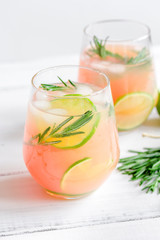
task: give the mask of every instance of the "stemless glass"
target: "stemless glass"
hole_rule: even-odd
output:
[[[157,102],[158,96],[150,48],[151,44],[151,36],[150,29],[145,25],[141,23],[129,20],[105,20],[107,21],[102,21],[91,24],[85,27],[84,32],[82,50],[80,60],[80,65],[95,68],[93,69],[98,69],[103,72],[109,77],[110,81],[113,99],[114,100],[117,125],[119,130],[128,130],[138,126],[144,122]]]
[[[98,188],[115,167],[119,158],[119,153],[118,138],[115,120],[114,110],[109,81],[106,75],[90,68],[75,66],[59,66],[42,70],[32,77],[32,92],[28,107],[27,119],[25,127],[23,151],[25,163],[30,173],[37,182],[50,194],[56,197],[67,199],[74,199],[88,194]]]

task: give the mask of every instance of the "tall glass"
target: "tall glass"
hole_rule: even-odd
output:
[[[85,27],[83,37],[83,42],[80,60],[80,65],[95,68],[93,69],[98,69],[109,76],[115,108],[117,124],[119,130],[127,130],[138,126],[146,120],[155,105],[156,105],[158,97],[151,52],[150,50],[151,44],[151,33],[149,27],[141,23],[129,20],[108,20],[106,21],[96,22]]]
[[[119,158],[119,152],[118,139],[112,98],[111,94],[109,81],[106,75],[98,71],[89,68],[76,66],[59,66],[42,70],[32,77],[32,91],[28,106],[28,110],[25,128],[23,151],[25,163],[29,171],[35,180],[50,194],[56,197],[68,199],[72,199],[87,195],[98,188],[115,167]]]

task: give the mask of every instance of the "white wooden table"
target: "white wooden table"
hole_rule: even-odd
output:
[[[30,239],[52,239],[57,240],[61,239],[88,240],[126,240],[139,239],[144,240],[155,239],[160,239],[160,196],[153,194],[147,194],[141,191],[136,182],[129,182],[129,177],[121,174],[116,169],[106,183],[94,193],[87,197],[79,200],[64,201],[54,199],[43,192],[41,188],[32,178],[28,172],[23,161],[22,152],[23,131],[28,98],[29,94],[30,79],[35,72],[42,68],[62,64],[74,64],[78,63],[78,56],[67,56],[52,59],[48,59],[30,62],[7,64],[0,64],[0,238],[9,240]],[[141,133],[146,132],[160,134],[160,119],[154,110],[149,120],[145,122],[142,126],[129,132],[120,133],[120,141],[121,157],[127,155],[127,149],[137,149],[141,150],[144,147],[156,147],[160,146],[160,141],[156,139],[142,138]],[[160,71],[158,68],[160,65],[160,48],[155,48],[155,55],[157,75],[160,77]]]

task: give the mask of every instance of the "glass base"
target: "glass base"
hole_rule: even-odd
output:
[[[65,200],[69,199],[67,200],[77,199],[87,196],[93,192],[94,191],[90,192],[89,192],[81,194],[75,194],[71,195],[73,194],[68,194],[62,193],[51,191],[47,189],[45,189],[46,193],[49,194],[49,195],[59,199],[67,199]]]

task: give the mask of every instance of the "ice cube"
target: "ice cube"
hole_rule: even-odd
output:
[[[120,74],[124,73],[126,69],[125,66],[126,65],[118,64],[111,64],[108,68],[107,70],[112,73],[116,74]]]
[[[92,91],[91,87],[88,86],[83,84],[82,86],[82,84],[78,84],[77,87],[76,91],[73,93],[85,95],[89,95],[93,93],[93,89]]]
[[[126,69],[124,64],[112,63],[106,61],[102,61],[100,62],[94,62],[92,63],[92,67],[99,70],[104,72],[108,71],[108,72],[116,74],[120,74],[124,73]]]
[[[106,61],[97,62],[95,61],[96,62],[93,61],[91,65],[91,67],[96,69],[99,70],[105,71],[105,69],[107,69],[110,65],[110,63]]]
[[[58,124],[66,119],[67,118],[63,115],[67,115],[67,111],[64,109],[51,109],[46,112],[48,113],[44,113],[43,116],[44,119],[48,124],[53,125],[55,123],[57,124],[58,122]]]
[[[90,99],[94,104],[96,107],[97,111],[98,110],[100,109],[97,109],[97,106],[101,106],[103,109],[107,104],[108,100],[108,96],[107,98],[106,94],[101,94],[103,93],[99,94],[96,94],[90,97]]]
[[[48,98],[48,97],[45,93],[38,91],[36,94],[36,100],[47,100]]]
[[[63,115],[61,116],[66,115],[67,115],[68,111],[67,113],[67,110],[63,109],[58,108],[60,109],[56,108],[53,108],[55,109],[50,109],[46,112],[57,115]]]
[[[36,100],[38,101],[34,101],[33,104],[35,107],[41,110],[45,111],[51,108],[51,106],[50,102],[43,100]]]

